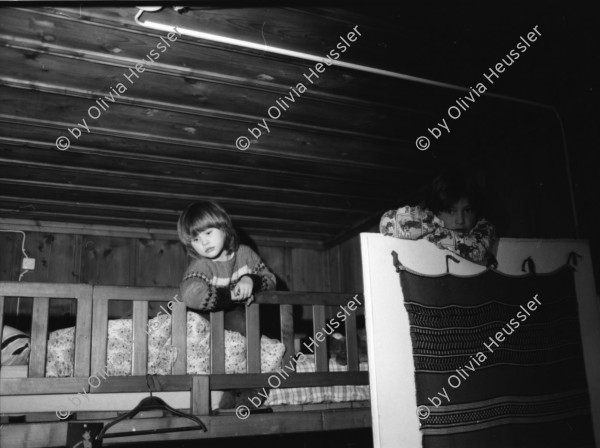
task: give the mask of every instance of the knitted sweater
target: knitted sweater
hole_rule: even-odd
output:
[[[414,240],[423,238],[435,244],[440,248],[447,249],[469,260],[482,264],[487,260],[489,252],[495,242],[496,236],[495,227],[482,217],[469,232],[461,232],[447,229],[442,226],[442,221],[429,210],[417,207],[404,206],[398,209],[388,211],[382,216],[380,224],[380,232],[384,235],[392,236],[397,238]]]
[[[188,307],[203,311],[217,311],[229,309],[240,302],[232,301],[231,294],[236,285],[243,276],[250,276],[253,281],[253,293],[266,290],[274,289],[276,280],[274,275],[270,272],[257,254],[249,246],[241,245],[231,260],[219,262],[205,258],[192,260],[184,275],[180,288],[182,297]]]

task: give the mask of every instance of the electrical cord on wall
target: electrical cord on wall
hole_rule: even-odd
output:
[[[25,258],[29,258],[25,250],[25,245],[26,235],[23,231],[15,230],[1,230],[0,228],[0,232],[13,233],[18,233],[22,234],[23,237],[21,250]],[[22,270],[19,276],[18,281],[20,282],[25,274],[29,272],[29,270],[25,269],[23,270]],[[19,316],[20,302],[20,297],[17,297],[17,303],[16,308],[17,314],[16,312],[17,317]],[[0,310],[1,313],[4,310]]]
[[[0,230],[0,232],[15,233],[19,233],[23,235],[22,245],[21,249],[24,256],[24,258],[29,258],[25,250],[25,243],[26,235],[23,231],[15,230]],[[21,281],[23,276],[30,271],[26,269],[25,269],[20,273],[18,281]]]
[[[22,251],[23,255],[27,258],[29,258],[26,252],[25,251],[24,245],[25,245],[26,234],[22,231],[16,230],[4,230],[0,229],[0,232],[4,232],[19,233],[23,235],[22,247]]]

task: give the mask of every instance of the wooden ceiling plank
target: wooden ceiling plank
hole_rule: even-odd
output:
[[[99,215],[86,215],[72,214],[61,212],[44,212],[36,211],[34,212],[10,209],[0,207],[0,213],[3,217],[17,219],[34,219],[73,222],[90,222],[119,225],[131,225],[135,227],[171,228],[173,224],[169,222],[156,221],[143,219],[127,218],[118,218],[113,216]],[[254,234],[281,235],[289,235],[290,238],[310,238],[320,240],[327,238],[330,234],[323,232],[297,231],[290,231],[286,229],[268,228],[239,227],[250,235]]]
[[[274,197],[269,200],[262,195],[262,200],[253,199],[255,196],[241,197],[240,191],[233,191],[231,196],[224,196],[222,189],[214,192],[200,191],[195,194],[185,194],[174,191],[159,191],[147,189],[125,189],[121,187],[108,187],[100,182],[96,185],[85,184],[89,179],[72,179],[79,183],[68,180],[64,182],[25,179],[32,176],[20,172],[16,173],[5,173],[4,177],[0,178],[0,183],[11,183],[16,185],[33,186],[40,188],[76,189],[81,191],[111,193],[130,196],[132,201],[139,196],[187,199],[191,202],[197,200],[213,200],[219,202],[227,201],[229,202],[242,201],[247,204],[253,204],[259,206],[284,207],[310,210],[315,209],[332,212],[340,212],[345,210],[336,203],[324,203],[318,200],[319,196],[315,195],[302,203],[297,202],[291,203],[289,197]],[[366,212],[370,210],[357,207],[351,207],[358,212]]]
[[[369,185],[374,181],[380,182],[382,186],[386,186],[386,181],[394,176],[406,176],[424,171],[423,164],[394,166],[389,159],[382,160],[380,165],[370,166],[348,167],[338,164],[334,165],[298,160],[287,160],[282,165],[278,158],[254,154],[252,151],[240,152],[230,151],[217,145],[201,146],[162,141],[145,141],[143,148],[133,144],[126,136],[112,141],[105,135],[89,134],[87,139],[79,144],[72,144],[66,152],[107,157],[117,157],[123,159],[189,166],[223,171],[228,170],[235,172],[251,167],[253,172],[267,176],[288,175],[308,181],[325,180]],[[55,144],[47,138],[50,122],[20,117],[18,122],[8,121],[0,113],[0,123],[5,123],[0,140],[3,145],[12,145],[27,149],[39,148],[53,153],[57,151]],[[65,129],[56,127],[52,129],[53,135],[58,135]],[[165,144],[169,144],[169,153],[163,150]],[[396,153],[392,158],[399,158]],[[389,172],[389,176],[381,175]]]
[[[28,144],[12,142],[8,143],[0,136],[0,159],[20,164],[43,163],[50,165],[81,167],[90,167],[110,171],[116,170],[151,176],[171,176],[176,174],[178,178],[185,179],[202,180],[232,184],[239,183],[241,178],[246,183],[257,187],[263,185],[269,186],[280,185],[291,190],[326,192],[358,197],[380,196],[380,188],[392,188],[398,185],[397,180],[392,177],[376,180],[367,181],[360,176],[360,172],[355,173],[354,177],[348,177],[341,182],[337,179],[306,177],[304,173],[284,172],[257,173],[253,170],[249,171],[241,166],[217,166],[189,161],[182,163],[175,160],[154,160],[141,157],[137,158],[125,157],[116,151],[109,154],[83,151],[73,151],[70,147],[68,152],[53,151]]]
[[[118,174],[110,171],[87,169],[71,169],[67,166],[41,167],[33,163],[26,165],[14,165],[10,163],[0,162],[0,170],[4,172],[4,178],[17,180],[28,179],[56,184],[104,188],[106,186],[140,194],[152,195],[157,194],[176,194],[180,191],[199,192],[209,196],[214,195],[236,197],[240,199],[251,200],[258,197],[273,204],[288,203],[319,206],[339,210],[342,203],[358,210],[367,211],[376,206],[381,206],[387,202],[381,197],[367,198],[328,194],[316,191],[304,191],[298,190],[290,192],[276,186],[272,188],[262,187],[257,189],[253,186],[240,184],[236,185],[228,185],[220,182],[186,181],[173,176],[169,179],[151,176]]]
[[[202,196],[182,197],[159,196],[155,197],[137,195],[134,203],[131,198],[121,192],[88,191],[80,188],[63,188],[54,185],[41,189],[36,185],[29,185],[22,182],[0,182],[1,190],[5,196],[10,196],[63,201],[73,204],[79,203],[83,204],[90,203],[121,206],[126,207],[133,205],[150,209],[157,208],[182,211],[189,203],[202,200],[215,199]],[[325,222],[344,227],[350,222],[354,222],[362,216],[361,212],[351,209],[333,212],[317,208],[295,207],[275,207],[267,202],[259,204],[239,200],[235,198],[217,198],[219,203],[232,215],[254,216],[267,218],[317,222]],[[22,208],[27,208],[28,204],[23,204]]]
[[[176,229],[156,229],[145,227],[106,225],[94,223],[69,223],[57,221],[49,221],[34,219],[25,219],[0,217],[0,228],[5,230],[17,228],[26,232],[59,233],[108,236],[132,238],[178,240]],[[300,247],[321,250],[322,244],[318,241],[300,238],[278,237],[259,235],[249,235],[256,244],[267,246]]]
[[[308,96],[303,95],[296,104],[290,104],[283,117],[274,121],[268,115],[269,106],[277,105],[277,100],[289,94],[289,88],[274,92],[261,92],[243,87],[220,85],[192,77],[174,77],[148,71],[144,72],[140,89],[132,88],[115,98],[116,102],[149,109],[165,110],[223,119],[241,123],[248,127],[254,126],[264,118],[276,127],[307,130],[393,142],[406,130],[432,122],[436,117],[432,114],[425,113],[409,115],[398,111],[362,105],[340,105],[332,103],[325,104],[309,100]],[[110,66],[94,65],[94,70],[89,71],[90,61],[69,60],[49,54],[40,53],[37,57],[23,58],[23,51],[12,48],[3,48],[1,57],[5,63],[1,78],[2,85],[82,98],[101,98],[110,93],[110,88],[115,86],[126,69],[116,69]],[[69,85],[65,86],[64,74],[55,68],[68,63],[72,73],[87,73],[87,76],[74,76],[69,78]],[[415,94],[408,91],[397,91],[398,99]],[[329,112],[326,116],[322,113],[324,105]],[[262,109],[256,105],[264,104]]]
[[[18,122],[20,116],[24,115],[31,119],[45,120],[49,117],[59,117],[64,125],[63,135],[68,133],[66,129],[81,124],[79,131],[83,140],[87,135],[86,125],[90,132],[107,134],[117,137],[121,135],[138,136],[138,140],[160,137],[175,142],[179,141],[202,145],[206,142],[223,145],[232,151],[241,152],[235,146],[235,140],[238,136],[248,134],[247,130],[223,120],[162,111],[147,111],[120,104],[111,104],[107,110],[103,112],[90,100],[66,98],[56,95],[4,87],[0,86],[0,93],[4,100],[4,122],[12,116]],[[376,164],[382,159],[389,159],[390,155],[399,151],[397,146],[360,139],[335,137],[324,134],[307,133],[284,129],[277,129],[252,145],[248,151],[258,154],[272,154],[283,158],[302,159],[309,159],[319,163],[341,164],[357,166]],[[419,157],[414,147],[405,152],[409,158]],[[93,121],[87,113],[91,107],[97,108],[91,114],[99,119]],[[141,129],[151,129],[152,133],[138,131]],[[363,150],[367,144],[370,151]],[[58,122],[52,124],[58,127]]]
[[[135,180],[158,181],[166,185],[172,183],[185,188],[221,188],[224,184],[231,188],[238,188],[246,190],[250,194],[262,195],[275,192],[286,195],[307,195],[311,196],[317,194],[324,200],[360,200],[381,201],[381,197],[378,193],[379,186],[373,189],[363,189],[361,194],[352,195],[347,192],[334,192],[311,188],[288,188],[289,182],[276,182],[272,179],[269,179],[270,186],[243,182],[245,178],[239,177],[235,180],[211,180],[195,176],[186,177],[180,170],[176,175],[159,174],[155,173],[150,174],[142,173],[137,169],[133,170],[124,170],[115,165],[103,168],[92,168],[81,164],[77,165],[67,158],[57,156],[53,162],[34,161],[31,157],[18,157],[8,158],[0,156],[0,161],[7,169],[25,167],[29,170],[37,169],[46,172],[67,172],[75,176],[98,177],[109,179],[119,179],[126,182],[137,182]]]
[[[156,46],[162,33],[140,27],[132,21],[137,9],[131,7],[129,22],[135,27],[127,29],[121,22],[110,25],[89,21],[83,21],[78,17],[68,17],[63,14],[34,9],[21,10],[7,9],[3,19],[3,27],[9,32],[8,39],[24,39],[28,48],[37,41],[46,52],[56,49],[78,49],[70,52],[72,58],[81,58],[83,54],[99,63],[103,62],[115,65],[131,65],[144,59],[149,51]],[[259,89],[276,93],[307,80],[302,76],[310,64],[303,61],[220,45],[181,36],[160,60],[160,70],[177,77],[195,76],[199,78],[252,89]],[[327,76],[322,76],[312,84],[306,97],[317,97],[324,101],[335,101],[341,104],[391,108],[411,115],[423,110],[418,100],[411,105],[406,102],[389,103],[389,93],[404,81],[333,67],[327,68]],[[409,82],[409,88],[421,89],[419,85]],[[339,36],[335,35],[332,46],[339,42]],[[351,97],[346,94],[350,91],[354,92]],[[270,67],[266,74],[265,67]]]
[[[63,200],[52,200],[26,197],[8,196],[0,195],[0,204],[18,204],[18,210],[35,210],[48,211],[52,208],[64,210],[80,210],[82,214],[86,214],[90,210],[95,212],[104,211],[122,217],[127,216],[146,215],[157,221],[169,221],[175,224],[181,211],[156,208],[133,206],[122,206],[111,204],[103,204],[86,202],[84,203],[74,203]],[[274,218],[259,216],[254,216],[235,214],[230,214],[232,220],[242,226],[252,224],[265,224],[266,226],[279,225],[283,228],[293,228],[300,225],[307,228],[335,228],[339,229],[340,224],[336,223],[309,221],[287,218]]]

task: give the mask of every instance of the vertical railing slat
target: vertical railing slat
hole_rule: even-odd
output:
[[[292,366],[295,368],[295,364],[291,362],[291,358],[295,355],[294,336],[293,311],[293,305],[280,305],[281,338],[281,340],[286,349],[283,359],[283,365]]]
[[[4,306],[5,300],[4,296],[0,296],[0,341],[2,340],[3,330],[3,326],[4,326],[3,322],[4,318]]]
[[[133,338],[132,371],[132,375],[144,375],[147,373],[148,351],[148,301],[133,301],[133,317],[132,334]]]
[[[313,335],[314,343],[311,348],[311,349],[315,354],[316,372],[326,372],[330,369],[328,369],[327,343],[325,331],[325,306],[321,305],[313,305]]]
[[[192,415],[204,415],[206,416],[210,414],[210,394],[209,381],[210,377],[207,375],[196,375],[192,377],[191,406]]]
[[[220,311],[218,312],[212,312],[210,316],[211,332],[211,373],[216,374],[225,374],[225,354],[224,331],[224,311]]]
[[[176,375],[185,375],[187,372],[187,315],[185,303],[177,301],[172,301],[172,312],[171,319],[172,329],[171,333],[172,339],[172,346],[175,352],[175,360],[173,364],[172,373]]]
[[[345,323],[346,325],[346,351],[347,355],[348,371],[359,371],[358,348],[357,328],[356,319],[356,311],[347,310],[351,314],[347,316]]]
[[[74,377],[89,377],[90,373],[91,342],[92,320],[90,317],[92,314],[92,287],[88,285],[80,287],[81,292],[78,293],[77,302],[76,332],[75,347],[74,372]]]
[[[92,365],[91,367],[92,373],[100,372],[104,372],[106,367],[108,322],[108,300],[96,298],[93,301],[92,347]]]
[[[247,373],[261,373],[261,363],[260,328],[259,315],[260,305],[256,304],[252,304],[246,308],[246,327],[247,357]]]
[[[32,317],[31,342],[31,347],[29,367],[29,377],[34,378],[43,378],[45,372],[48,331],[48,327],[49,307],[50,299],[44,297],[34,298]]]

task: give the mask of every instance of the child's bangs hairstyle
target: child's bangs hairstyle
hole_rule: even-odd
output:
[[[237,234],[234,229],[230,218],[223,208],[217,204],[211,201],[204,201],[191,204],[183,211],[179,218],[177,227],[179,238],[186,248],[189,254],[197,258],[201,257],[194,249],[191,243],[193,239],[206,229],[211,228],[217,228],[221,230],[225,233],[225,238],[224,247],[230,252],[236,252],[239,246]]]
[[[474,179],[463,173],[457,173],[437,177],[432,183],[426,201],[425,206],[435,214],[448,210],[463,197],[468,198],[471,208],[477,213],[479,213],[481,204],[479,189]]]

